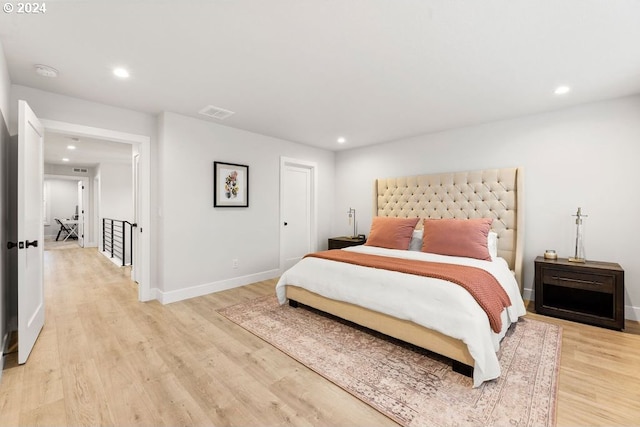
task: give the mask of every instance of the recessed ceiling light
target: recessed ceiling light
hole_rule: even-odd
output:
[[[559,86],[555,89],[554,93],[557,95],[562,95],[566,94],[570,92],[571,88],[568,86],[562,85],[564,86]]]
[[[62,158],[63,163],[64,162],[68,162],[69,160],[69,158]]]
[[[113,72],[116,77],[123,78],[128,78],[130,75],[128,71],[124,68],[120,67],[113,69]]]
[[[58,72],[55,68],[45,65],[39,64],[35,64],[37,65],[34,65],[37,75],[38,74],[42,76],[50,78],[54,78],[58,76]]]
[[[344,144],[346,142],[346,138],[343,137],[339,137],[337,140],[338,143],[340,144]]]
[[[77,147],[73,145],[69,145],[68,144],[67,149],[71,150],[75,150],[76,148]]]

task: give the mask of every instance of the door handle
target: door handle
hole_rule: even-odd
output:
[[[26,240],[25,242],[27,250],[30,246],[37,247],[38,247],[38,242],[37,240],[33,241]]]
[[[289,224],[286,222],[284,222],[284,226],[287,226]]]
[[[7,249],[11,249],[18,246],[18,243],[16,242],[10,242],[10,240],[7,244]]]

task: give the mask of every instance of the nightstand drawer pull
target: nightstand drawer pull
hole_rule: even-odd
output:
[[[601,285],[599,286],[605,285],[605,283],[597,281],[587,280],[574,279],[565,277],[555,276],[551,276],[554,280],[567,282],[583,284],[592,285]]]

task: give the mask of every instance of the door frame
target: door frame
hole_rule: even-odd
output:
[[[317,163],[309,161],[282,156],[280,159],[280,187],[279,208],[280,212],[279,216],[280,244],[280,249],[279,264],[280,274],[284,273],[284,267],[285,263],[284,256],[284,247],[283,243],[284,239],[284,196],[285,174],[285,167],[292,166],[310,170],[311,183],[310,188],[311,194],[309,199],[310,207],[309,211],[311,214],[310,222],[311,250],[316,252],[318,245],[318,223],[317,200],[318,192],[317,188],[318,184],[317,175]]]
[[[117,131],[46,119],[40,119],[46,131],[81,137],[88,137],[110,141],[130,144],[138,147],[140,155],[139,173],[140,197],[139,204],[140,208],[138,225],[136,234],[136,244],[140,249],[140,254],[137,261],[138,265],[137,277],[138,283],[138,299],[145,302],[156,298],[150,287],[150,278],[151,268],[150,264],[151,252],[150,238],[151,222],[150,187],[151,183],[150,162],[150,137],[148,136]]]

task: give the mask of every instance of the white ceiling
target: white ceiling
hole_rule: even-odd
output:
[[[129,144],[107,141],[84,137],[73,137],[56,133],[47,132],[45,135],[44,154],[44,163],[49,164],[76,166],[94,167],[101,163],[132,163],[132,146]],[[69,145],[75,147],[75,149],[68,149]],[[61,160],[64,158],[68,159],[68,161]]]
[[[336,151],[430,132],[552,110],[578,104],[640,93],[640,0],[315,0],[97,1],[48,1],[44,16],[0,13],[0,34],[12,83],[153,114],[169,111],[213,121],[196,113],[209,104],[237,112],[221,124]],[[34,73],[36,62],[59,69],[59,78],[49,80]],[[111,74],[114,66],[127,66],[132,77],[120,81]],[[553,96],[553,89],[560,84],[571,85],[572,91],[564,97]],[[347,144],[337,145],[337,136],[345,136]]]

